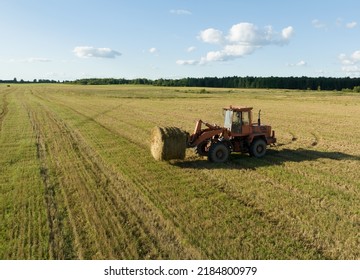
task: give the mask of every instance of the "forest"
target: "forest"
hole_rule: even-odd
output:
[[[178,79],[156,79],[138,78],[134,79],[118,78],[90,78],[78,79],[71,81],[58,81],[46,79],[35,79],[32,81],[17,80],[15,77],[13,80],[0,80],[0,83],[63,83],[83,85],[119,85],[123,84],[128,85],[132,84],[137,85],[171,86],[174,87],[199,87],[222,88],[247,88],[258,89],[262,88],[273,89],[315,90],[334,90],[338,91],[345,90],[353,90],[359,93],[360,89],[360,78],[340,77],[308,77],[304,76],[300,77],[259,77],[249,76],[243,77],[233,76],[231,77],[204,77],[200,78],[190,77]]]
[[[73,81],[74,84],[90,85],[111,84],[128,84],[164,86],[187,87],[202,87],[225,88],[257,88],[280,89],[313,90],[335,90],[339,91],[344,89],[357,90],[360,85],[360,78],[355,78],[345,77],[341,78],[329,77],[254,77],[250,76],[242,77],[234,76],[232,77],[224,77],[220,78],[216,77],[192,78],[191,77],[179,79],[159,79],[153,80],[144,78],[140,79],[134,79],[130,80],[122,78],[123,79],[81,79]]]

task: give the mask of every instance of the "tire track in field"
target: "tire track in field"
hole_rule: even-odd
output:
[[[79,144],[64,124],[52,115],[50,111],[45,111],[46,118],[52,123],[52,132],[56,131],[63,136],[61,140],[53,144],[57,152],[65,146],[71,159],[75,161],[75,164],[69,164],[67,167],[66,158],[61,157],[56,165],[61,170],[59,175],[64,177],[62,184],[64,188],[69,211],[73,213],[75,224],[75,230],[78,236],[77,247],[82,247],[83,254],[78,257],[87,259],[98,258],[114,258],[108,241],[115,236],[120,237],[125,234],[122,228],[116,228],[116,223],[110,224],[108,218],[104,219],[103,224],[101,221],[101,216],[108,217],[111,212],[115,213],[119,212],[115,210],[104,209],[101,213],[97,212],[99,205],[109,205],[110,200],[104,202],[96,191],[96,188],[106,188],[107,181],[101,178],[102,174],[97,172],[98,170],[96,163],[95,164],[83,153]],[[124,248],[121,257],[127,258],[131,257],[131,250]],[[105,226],[113,232],[112,236],[105,236],[111,234],[106,232]]]
[[[55,254],[58,250],[56,249],[55,232],[56,231],[55,226],[57,207],[55,199],[55,191],[53,186],[50,181],[48,172],[48,168],[46,162],[46,153],[45,144],[43,140],[39,126],[39,122],[36,118],[35,113],[28,108],[30,107],[26,107],[27,113],[32,126],[33,130],[35,134],[36,142],[36,156],[40,163],[40,175],[42,179],[45,190],[45,199],[47,215],[47,219],[50,232],[49,237],[50,248],[49,253],[50,259],[56,258]]]
[[[59,182],[51,178],[50,177],[51,167],[49,163],[49,153],[46,142],[46,137],[43,130],[41,121],[39,119],[35,110],[31,107],[29,103],[23,103],[26,110],[35,135],[36,154],[39,161],[39,172],[43,182],[48,225],[49,229],[49,255],[50,259],[63,259],[71,257],[73,253],[64,251],[64,242],[62,234],[63,228],[62,222],[59,218],[60,215],[58,207],[59,201],[57,192],[59,192]],[[69,218],[74,234],[76,240],[78,235],[76,231],[76,226],[74,222],[72,222],[71,213],[69,213]]]
[[[138,137],[135,139],[131,137],[133,129],[138,129],[138,132],[144,135],[145,133],[143,129],[134,123],[125,122],[123,119],[119,120],[107,115],[107,112],[113,110],[108,110],[103,112],[99,112],[93,109],[85,107],[85,111],[91,111],[95,113],[89,116],[89,113],[85,113],[78,109],[76,109],[70,104],[64,102],[64,101],[53,98],[46,97],[42,95],[36,94],[36,97],[46,102],[50,103],[54,103],[62,107],[66,108],[70,110],[76,114],[85,118],[77,124],[77,127],[80,127],[84,125],[88,122],[92,122],[96,123],[101,127],[111,133],[116,134],[127,139],[129,142],[147,149],[149,145],[144,141],[136,141],[142,137]],[[107,123],[97,119],[101,116],[105,116],[111,119],[111,121],[115,120],[115,122],[121,123],[121,134],[118,129],[119,128],[114,128],[105,124]],[[76,104],[77,108],[81,106],[81,104]]]
[[[152,226],[147,228],[146,235],[157,235],[156,231],[157,232],[164,232],[164,230],[169,231],[166,227],[168,227],[162,220],[157,212],[151,209],[148,201],[142,201],[141,194],[135,192],[131,198],[126,203],[126,205],[133,206],[132,212],[128,214],[129,217],[133,216],[137,216],[138,222],[140,225],[145,221],[149,219],[145,217],[138,214],[147,213],[146,216],[150,216],[153,220],[151,222]],[[134,193],[135,187],[119,178],[119,174],[112,171],[106,170],[106,166],[105,168],[103,162],[99,171],[105,173],[110,182],[117,186],[121,187],[112,195],[115,197],[119,197],[123,200],[127,200],[128,198],[122,196],[123,192],[120,188],[124,189],[124,184],[129,185],[127,191],[128,191],[127,195],[130,194],[129,190]],[[100,158],[86,144],[86,149],[88,149],[89,154],[93,154],[92,157],[97,158],[96,162]],[[163,240],[156,243],[157,247],[161,249]],[[174,239],[174,233],[169,232],[169,238]],[[181,248],[180,243],[175,246]],[[73,131],[69,129],[69,133],[73,133]],[[77,139],[80,135],[74,135]],[[172,250],[176,251],[179,249],[173,248]],[[79,142],[85,143],[85,141],[81,140]],[[143,209],[145,211],[139,211],[139,209]],[[157,225],[154,229],[153,225]],[[102,126],[103,128],[107,129],[106,127]],[[190,256],[192,254],[186,253]],[[178,256],[182,254],[177,254]],[[174,240],[172,241],[174,244]],[[177,243],[176,241],[174,245]],[[144,227],[145,225],[141,226]],[[153,240],[156,241],[156,239]]]
[[[113,103],[110,109],[103,108],[83,105],[82,103],[76,103],[65,101],[60,98],[57,98],[53,96],[45,96],[41,94],[37,94],[37,97],[47,102],[55,103],[61,106],[69,109],[77,114],[85,117],[86,119],[78,123],[76,127],[80,127],[90,121],[96,122],[101,126],[109,131],[127,139],[129,141],[145,149],[148,149],[150,144],[150,129],[138,123],[137,116],[141,115],[148,124],[152,124],[152,127],[158,124],[158,119],[153,111],[147,111],[145,112],[141,109],[136,108],[135,111],[137,117],[123,118],[116,114],[119,110],[126,108],[126,112],[129,109],[123,104],[119,104],[114,107]],[[171,117],[177,116],[180,117],[180,114],[175,116],[172,112]],[[112,126],[112,124],[117,124],[116,126]],[[134,133],[135,129],[137,133]],[[115,112],[115,114],[111,113]],[[136,137],[132,136],[136,135]]]
[[[314,139],[312,143],[311,142],[311,146],[316,146],[320,143],[321,139],[321,137],[318,133],[314,132],[311,132],[311,136],[312,135]]]
[[[35,145],[35,140],[31,124],[28,118],[27,112],[21,100],[23,94],[22,87],[17,87],[9,97],[9,111],[6,116],[6,126],[3,126],[2,144],[3,144],[1,157],[2,161],[2,166],[1,171],[5,171],[1,176],[1,201],[6,205],[1,205],[1,208],[6,207],[3,218],[5,225],[0,231],[6,235],[1,244],[0,249],[6,259],[41,259],[49,257],[49,246],[47,237],[49,232],[47,225],[46,212],[44,202],[44,191],[42,187],[41,179],[38,173],[38,163],[36,157]]]
[[[107,209],[103,209],[98,213],[91,216],[107,216],[110,222],[103,227],[102,223],[97,224],[98,232],[103,231],[102,235],[112,227],[117,226],[117,230],[112,229],[115,239],[110,243],[113,245],[117,243],[116,239],[120,234],[116,231],[121,231],[123,225],[130,224],[127,232],[121,234],[127,236],[123,239],[128,241],[137,240],[134,248],[121,257],[126,258],[146,258],[150,257],[173,258],[200,258],[199,253],[194,249],[185,249],[181,244],[181,237],[174,231],[174,227],[171,223],[164,221],[160,213],[151,206],[149,201],[143,198],[141,194],[137,192],[135,187],[122,179],[120,175],[108,168],[95,152],[90,148],[80,134],[67,126],[61,119],[54,115],[54,113],[42,108],[46,113],[46,117],[58,126],[60,131],[67,136],[68,140],[76,154],[80,162],[85,163],[86,168],[94,179],[96,181],[99,176],[103,179],[104,184],[98,181],[96,185],[102,191],[101,195],[95,192],[96,188],[89,188],[83,193],[93,197],[93,201],[99,201],[98,205],[107,205]],[[118,251],[115,257],[119,257]],[[119,201],[124,203],[119,205]],[[95,219],[91,223],[96,223]]]
[[[10,93],[11,92],[7,92],[3,94],[2,99],[2,106],[0,114],[0,133],[2,130],[2,124],[4,119],[8,112],[8,102],[7,97]]]
[[[311,135],[310,139],[306,139],[307,142],[306,143],[303,136],[299,137],[298,135],[291,131],[289,131],[288,134],[290,134],[291,138],[292,139],[284,143],[279,142],[274,145],[278,147],[285,146],[287,146],[293,144],[297,142],[304,142],[303,145],[307,147],[314,147],[320,144],[321,144],[322,139],[321,135],[317,132],[310,132],[309,134]],[[306,144],[309,140],[310,144]]]
[[[276,228],[276,232],[281,232],[286,235],[290,236],[304,246],[305,250],[312,253],[317,258],[326,259],[325,249],[321,246],[314,246],[313,240],[299,231],[291,228],[287,225],[292,225],[294,216],[287,216],[290,214],[283,210],[276,212],[280,209],[274,209],[276,208],[269,209],[265,205],[266,201],[260,199],[264,194],[259,194],[255,191],[246,191],[243,193],[236,190],[236,182],[233,182],[230,178],[226,178],[227,186],[223,191],[228,193],[233,196],[238,198],[241,203],[250,208],[266,222],[271,224]],[[259,185],[263,185],[264,183],[269,181],[269,177],[265,174],[257,172],[256,177],[252,178],[253,183],[257,188],[261,189]],[[304,200],[303,194],[278,182],[276,188],[287,190],[291,189],[291,196],[300,200]],[[275,199],[276,193],[280,193],[277,191],[267,197],[270,199]],[[215,181],[216,176],[213,176]],[[251,186],[247,188],[250,190]],[[272,177],[271,180],[275,180]]]
[[[51,120],[53,127],[52,126],[53,131],[51,132],[56,132],[61,135],[67,135],[67,137],[63,137],[62,141],[67,143],[69,147],[74,153],[75,150],[74,156],[79,163],[76,167],[77,175],[80,178],[74,178],[74,176],[66,175],[66,184],[70,185],[79,184],[82,193],[86,198],[90,194],[94,196],[86,185],[106,186],[108,184],[106,177],[105,184],[103,178],[98,177],[98,175],[103,175],[98,173],[99,169],[96,164],[94,164],[82,153],[78,142],[74,139],[73,135],[63,122],[59,120],[49,111],[43,108],[42,109],[45,113],[47,120]],[[89,220],[92,218],[85,213],[79,213],[78,211],[77,216],[85,216],[84,220]],[[61,172],[69,174],[74,171],[66,169]],[[131,253],[128,252],[128,257],[131,257]],[[95,246],[100,247],[100,243]],[[98,227],[98,231],[102,228]],[[60,165],[58,167],[63,169]],[[110,258],[111,254],[107,256]],[[103,204],[106,205],[107,201]],[[81,192],[78,189],[77,192]],[[79,240],[77,243],[81,243]],[[115,213],[118,211],[114,211]]]
[[[269,237],[275,232],[280,236],[288,237],[292,236],[292,244],[289,248],[294,249],[294,246],[298,246],[298,250],[306,251],[309,255],[309,258],[322,259],[326,258],[323,248],[318,246],[314,246],[311,238],[304,236],[298,231],[294,232],[288,225],[284,216],[279,216],[277,212],[272,209],[269,211],[260,197],[259,193],[263,185],[269,181],[269,177],[265,174],[251,171],[252,165],[244,164],[243,173],[239,174],[239,165],[230,161],[213,167],[214,163],[209,163],[204,160],[199,170],[199,162],[189,163],[185,165],[186,169],[191,168],[198,170],[200,176],[206,181],[211,184],[221,193],[225,194],[250,211],[252,219],[261,221],[262,225],[260,230],[264,227],[272,228]],[[299,258],[302,253],[294,251],[293,255],[289,255],[288,258]],[[222,175],[224,169],[228,169],[231,173],[226,176]],[[302,194],[295,191],[294,195],[303,200]],[[246,183],[239,188],[239,177]],[[277,186],[277,188],[286,188],[286,186]]]
[[[284,224],[286,220],[288,225],[298,224],[298,228],[289,228],[290,234],[296,236],[306,244],[315,248],[324,258],[335,259],[346,257],[351,258],[356,258],[360,255],[353,248],[353,246],[358,247],[359,241],[356,242],[356,237],[357,229],[359,225],[356,221],[356,213],[359,213],[355,206],[358,199],[354,194],[343,192],[341,189],[335,201],[334,196],[334,190],[328,188],[331,184],[330,175],[327,179],[325,174],[318,174],[317,170],[310,167],[310,174],[320,176],[319,181],[324,182],[317,188],[309,188],[309,184],[313,185],[314,179],[306,178],[302,176],[298,183],[294,185],[282,176],[286,174],[292,177],[299,176],[296,171],[283,166],[281,175],[273,176],[270,170],[264,169],[256,170],[257,175],[266,183],[261,186],[268,185],[270,186],[263,188],[263,192],[258,194],[259,197],[264,196],[265,202],[269,200],[270,205],[275,203],[275,205],[264,208],[263,204],[255,203],[266,212],[270,218],[275,217]],[[282,204],[287,203],[290,207],[283,209],[272,200],[274,196],[281,197]],[[244,160],[243,165],[249,168],[256,167],[256,163],[250,163]],[[258,160],[271,165],[274,161],[268,158]],[[325,207],[323,204],[323,199],[331,199]],[[307,205],[307,211],[302,210]],[[336,230],[330,228],[336,226]],[[275,213],[279,211],[280,216]],[[339,235],[337,238],[334,232]],[[329,180],[328,185],[325,180]],[[318,213],[314,217],[313,213]],[[273,155],[271,158],[276,159]],[[352,221],[348,218],[352,217]],[[272,186],[274,191],[271,190]]]
[[[135,161],[128,162],[128,163],[125,169],[122,169],[123,174],[126,174],[134,185],[133,188],[138,188],[141,192],[140,196],[144,195],[152,202],[150,203],[158,207],[163,204],[163,200],[167,199],[166,195],[159,194],[156,196],[153,195],[152,188],[149,184],[148,178],[153,176],[150,174],[143,174],[143,176],[139,176],[139,172],[138,168],[141,164]],[[116,135],[115,138],[119,137],[126,140],[129,143],[137,147],[141,147],[142,150],[148,150],[148,146],[143,143],[136,142],[131,138],[124,135],[115,129],[107,126],[90,116],[74,108],[67,104],[61,103],[60,106],[65,107],[72,112],[85,118],[86,122],[83,121],[81,122],[82,126],[87,122],[96,124],[111,134]],[[176,210],[172,210],[171,208],[166,208],[166,209],[162,207],[162,215],[165,215],[166,217],[170,217],[177,226],[182,225],[182,232],[187,235],[191,234],[191,230],[183,227],[182,223],[183,217],[179,215]],[[202,251],[206,252],[207,248],[202,246]],[[197,259],[200,255],[197,253],[194,255],[198,255]],[[216,258],[216,256],[212,256],[212,258]],[[179,255],[176,257],[179,258]],[[40,98],[44,100],[46,99]],[[125,156],[126,158],[129,156]]]
[[[336,152],[331,152],[312,150],[305,150],[300,148],[292,150],[278,151],[274,154],[269,155],[263,159],[260,159],[268,165],[272,165],[276,162],[291,162],[316,161],[322,159],[332,160],[336,162],[344,160],[359,161],[360,157]],[[354,188],[347,188],[339,189],[338,184],[339,182],[347,184],[350,186],[356,185],[359,181],[353,179],[346,175],[336,174],[337,179],[336,181],[332,180],[334,174],[330,172],[321,170],[316,166],[310,165],[306,165],[306,173],[316,176],[315,175],[321,178],[321,182],[327,187],[331,187],[335,190],[343,192],[343,197],[345,201],[349,200],[354,195],[358,196],[360,194],[358,189]]]
[[[48,210],[48,222],[50,230],[50,241],[52,249],[52,255],[57,259],[69,258],[69,256],[60,254],[62,248],[55,246],[54,238],[61,238],[61,231],[55,230],[59,215],[56,210],[56,201],[53,188],[50,183],[49,172],[55,173],[54,169],[58,170],[56,176],[65,177],[63,180],[58,180],[59,190],[62,194],[63,199],[58,203],[65,204],[67,215],[66,219],[70,221],[73,233],[70,241],[75,243],[69,246],[76,248],[77,258],[92,258],[86,254],[86,248],[82,248],[87,246],[86,236],[82,231],[81,226],[84,226],[83,221],[75,221],[79,219],[89,220],[89,215],[75,210],[76,206],[72,205],[81,202],[73,202],[69,193],[77,191],[73,189],[69,189],[69,186],[83,188],[86,184],[86,173],[78,174],[80,179],[74,178],[68,174],[75,171],[67,168],[65,169],[61,158],[55,159],[61,162],[50,162],[58,156],[53,152],[58,150],[60,146],[65,149],[77,147],[71,140],[66,136],[50,144],[49,138],[54,137],[50,134],[65,135],[66,133],[56,120],[44,108],[40,108],[43,113],[42,120],[46,119],[47,123],[52,131],[47,131],[44,127],[44,123],[40,123],[36,116],[35,108],[29,113],[36,132],[37,143],[37,149],[40,160],[40,173],[43,179],[44,185],[46,189],[46,202]],[[46,151],[44,141],[49,146]],[[81,169],[76,171],[80,173]],[[97,247],[101,246],[97,243]],[[70,150],[68,155],[71,155]]]
[[[96,228],[98,239],[102,240],[102,244],[99,243],[95,246],[99,247],[105,245],[109,251],[104,253],[108,255],[110,259],[114,257],[111,252],[110,244],[107,230],[112,229],[112,236],[121,236],[126,235],[125,239],[130,239],[127,232],[120,226],[116,226],[119,224],[116,220],[112,220],[113,213],[119,213],[118,219],[122,220],[124,224],[130,221],[131,213],[127,213],[124,209],[120,209],[116,208],[115,200],[109,196],[108,188],[111,183],[111,180],[109,176],[105,175],[100,165],[99,159],[94,155],[90,155],[87,144],[80,141],[76,134],[68,128],[66,124],[49,112],[47,112],[47,117],[53,120],[62,131],[68,135],[69,142],[79,161],[79,164],[84,166],[86,172],[82,171],[81,174],[77,174],[83,179],[83,188],[81,192],[81,197],[86,197],[91,199],[93,203],[97,202],[98,204],[95,208],[91,209],[92,215],[87,216],[85,220],[91,220],[91,224]],[[127,258],[135,257],[130,249],[125,249],[120,257]],[[108,208],[99,210],[99,205],[106,205]],[[96,187],[103,192],[100,195],[94,187]],[[109,217],[105,220],[101,221],[101,216]],[[114,239],[112,243],[115,244]],[[112,221],[110,223],[106,221]]]
[[[293,187],[293,191],[297,190],[299,194],[299,200],[303,200],[306,204],[310,202],[308,209],[315,209],[307,215],[306,221],[313,219],[327,228],[327,230],[323,230],[322,236],[323,247],[326,249],[328,258],[359,258],[359,253],[355,248],[360,246],[359,232],[360,228],[360,212],[358,206],[360,201],[359,174],[351,174],[354,176],[349,176],[347,170],[351,170],[351,167],[338,171],[333,169],[332,165],[344,167],[347,164],[356,168],[360,157],[334,152],[309,151],[305,152],[294,150],[290,156],[289,153],[273,155],[271,158],[276,159],[277,157],[284,158],[290,161],[297,160],[316,161],[320,159],[316,164],[306,164],[306,171],[288,166],[283,167],[284,174],[289,174],[294,178],[299,178],[298,180],[302,184]],[[309,231],[316,231],[316,226],[305,223],[304,228],[308,227]],[[322,159],[327,160],[324,166]],[[312,217],[311,213],[318,213]]]

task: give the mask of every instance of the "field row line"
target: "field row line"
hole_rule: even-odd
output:
[[[66,236],[65,235],[67,231],[71,231],[71,236],[68,242],[72,242],[72,239],[75,238],[75,243],[79,244],[79,237],[76,228],[76,224],[72,215],[71,211],[68,211],[69,207],[69,203],[64,189],[56,177],[58,173],[53,165],[51,152],[53,151],[53,147],[49,146],[47,132],[44,127],[49,120],[44,121],[42,114],[42,110],[36,109],[34,104],[28,99],[22,99],[22,103],[26,110],[35,136],[36,153],[39,164],[39,173],[43,181],[44,193],[44,197],[47,215],[47,221],[49,229],[49,258],[54,259],[60,259],[71,258],[73,250],[66,246],[65,241]],[[82,256],[81,247],[76,253],[80,259]],[[67,225],[66,219],[68,219],[70,225]],[[67,226],[71,227],[72,230],[66,228]]]
[[[308,187],[314,179],[305,177],[301,174],[299,174],[297,169],[292,169],[287,165],[283,165],[278,173],[268,169],[257,169],[255,174],[263,178],[263,183],[258,187],[256,204],[260,204],[263,211],[267,212],[269,216],[276,217],[286,224],[290,226],[291,234],[305,240],[307,244],[312,244],[324,257],[331,258],[340,258],[344,254],[352,258],[356,258],[359,252],[355,249],[360,245],[356,237],[359,227],[359,210],[356,206],[358,198],[345,193],[342,193],[340,202],[338,195],[333,201],[334,189],[330,189],[331,183],[326,183],[326,175],[314,173],[314,175],[322,176],[318,180],[322,183],[314,188]],[[243,164],[251,168],[255,165],[249,161],[244,161]],[[331,224],[337,225],[330,233],[326,231]],[[273,162],[273,158],[268,157],[260,160],[266,162]],[[323,238],[319,238],[318,234],[323,227],[324,232],[322,232]],[[232,182],[231,176],[227,176],[227,180]],[[282,205],[278,204],[277,199],[281,200]],[[306,204],[307,211],[302,210]],[[334,251],[335,243],[338,250]],[[294,224],[296,228],[291,229]],[[281,209],[286,209],[286,213]],[[353,238],[345,239],[350,236]],[[250,196],[248,199],[252,200]],[[283,207],[287,205],[290,207]]]
[[[115,225],[125,225],[130,222],[130,227],[136,231],[132,233],[124,240],[139,242],[146,236],[153,236],[158,234],[151,227],[144,223],[144,221],[156,224],[163,230],[169,231],[169,225],[165,224],[157,211],[153,210],[149,203],[141,199],[141,195],[136,194],[135,188],[124,181],[120,179],[120,175],[111,171],[94,151],[89,147],[84,139],[76,132],[71,128],[67,127],[66,124],[57,117],[54,117],[54,112],[47,112],[49,118],[53,118],[57,121],[59,126],[62,126],[62,131],[71,138],[72,149],[84,155],[80,162],[88,162],[87,170],[92,170],[94,179],[100,175],[105,177],[106,185],[98,184],[98,191],[103,188],[102,195],[106,200],[98,205],[105,205],[109,204],[114,208],[107,211],[109,219],[116,218],[111,222]],[[128,258],[136,257],[136,250],[123,257]],[[150,252],[157,247],[161,247],[161,240],[153,245],[153,249],[149,248]],[[117,216],[111,213],[127,214],[119,221]],[[100,199],[99,194],[94,194],[94,201]],[[147,213],[148,218],[138,216],[141,213]],[[138,238],[129,238],[133,234],[140,235]],[[138,211],[142,208],[147,208],[147,211]],[[121,200],[125,203],[119,208]],[[168,233],[174,236],[174,232],[171,234],[172,228]],[[89,188],[88,193],[94,191]],[[111,228],[110,223],[106,228]],[[149,246],[139,244],[137,246]],[[142,229],[143,233],[137,231]],[[131,225],[132,222],[136,224]],[[155,238],[153,242],[157,240]]]
[[[0,114],[0,133],[2,130],[2,124],[5,117],[8,112],[8,103],[7,96],[11,93],[7,92],[3,94],[2,95],[2,106]]]
[[[1,210],[0,229],[0,256],[4,259],[39,259],[48,257],[48,246],[46,238],[48,231],[46,223],[46,213],[43,206],[43,191],[41,187],[41,179],[37,172],[38,170],[36,155],[33,144],[32,131],[31,125],[28,119],[19,97],[20,91],[12,88],[7,91],[7,111],[6,118],[3,119],[2,133],[0,134],[1,144],[1,170],[0,183],[1,187],[0,206]]]
[[[53,259],[57,257],[55,255],[57,251],[57,247],[55,238],[60,234],[59,229],[59,225],[56,224],[57,208],[55,197],[55,192],[53,184],[50,181],[48,167],[46,161],[46,149],[45,145],[44,138],[39,127],[39,122],[34,112],[30,110],[27,104],[23,104],[26,110],[34,132],[36,141],[36,155],[40,165],[40,172],[39,172],[43,182],[45,191],[45,199],[47,215],[47,219],[49,230],[49,258]]]

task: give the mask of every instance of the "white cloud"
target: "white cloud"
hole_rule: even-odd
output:
[[[347,74],[345,75],[352,76],[359,76],[360,74],[360,66],[358,65],[349,65],[345,66],[342,66],[341,70]]]
[[[360,50],[354,52],[349,56],[345,54],[340,54],[339,57],[340,60],[343,65],[353,65],[357,63],[360,63]]]
[[[299,61],[296,65],[297,66],[305,66],[308,64],[303,60]]]
[[[74,51],[75,55],[81,58],[116,58],[116,56],[121,56],[121,53],[117,51],[113,50],[109,48],[97,48],[89,46],[79,46],[74,48],[73,53]]]
[[[341,18],[337,18],[336,22],[336,26],[339,27],[343,27],[343,26],[348,29],[355,29],[353,28],[357,27],[357,22],[355,21],[349,22],[345,24],[343,24],[343,19]]]
[[[327,27],[326,24],[317,19],[315,19],[313,20],[312,21],[313,28],[314,27],[318,29],[325,29]]]
[[[212,28],[208,28],[208,29],[201,31],[198,38],[204,42],[207,43],[211,43],[218,44],[222,42],[223,40],[223,33],[219,30]]]
[[[188,48],[187,47],[187,52],[191,53],[192,52],[196,50],[196,47],[192,46]]]
[[[357,22],[354,21],[346,24],[346,28],[351,29],[355,28],[357,26]]]
[[[182,9],[174,9],[170,10],[170,13],[178,15],[192,15],[192,12],[188,10]]]
[[[220,49],[211,51],[202,57],[196,63],[191,60],[191,63],[184,63],[188,60],[179,60],[181,65],[187,64],[188,65],[205,64],[210,62],[231,60],[251,54],[260,48],[270,45],[283,45],[289,42],[290,39],[294,33],[294,28],[291,26],[286,27],[280,32],[275,32],[271,25],[260,28],[252,23],[243,22],[234,25],[229,29],[228,33],[225,37],[222,31],[217,29],[211,28],[206,29],[200,32],[198,38],[205,43],[220,45]]]
[[[351,76],[358,75],[356,76],[360,75],[360,50],[358,50],[354,52],[349,56],[345,54],[340,54],[339,57],[340,62],[342,65],[341,69],[344,72],[348,75],[353,75]]]
[[[283,44],[292,37],[295,29],[291,26],[287,27],[282,30],[281,35],[274,30],[272,26],[267,26],[260,28],[255,25],[251,23],[243,22],[245,23],[240,23],[232,26],[227,37],[226,37],[229,42],[246,45],[258,46],[262,46],[272,44]]]
[[[241,45],[226,45],[223,50],[224,54],[225,52],[227,56],[242,56],[250,54],[257,48],[251,45],[243,45],[239,44]]]
[[[287,66],[294,67],[301,67],[306,66],[309,64],[303,60],[298,61],[300,62],[287,64]]]
[[[344,19],[343,19],[339,17],[335,20],[335,25],[339,28],[343,28],[352,29],[358,26],[356,21],[349,22],[345,24]],[[312,23],[313,27],[319,29],[328,30],[328,26],[327,24],[317,19],[313,19],[311,23]],[[330,29],[332,27],[330,26],[329,26]]]
[[[258,48],[257,46],[247,45],[226,45],[222,50],[218,51],[211,51],[206,54],[206,56],[201,58],[200,63],[201,64],[205,64],[210,62],[219,61],[225,61],[230,60],[247,55],[251,54],[252,53]]]
[[[254,24],[245,22],[244,23],[240,23],[232,26],[227,37],[228,41],[231,42],[235,42],[239,43],[248,44],[257,43],[260,39],[261,34],[260,34],[258,29]]]
[[[51,60],[47,58],[36,57],[32,57],[32,58],[27,59],[27,62],[33,63],[40,62],[51,62]]]
[[[157,53],[159,51],[154,47],[153,47],[149,49],[149,52],[153,54]]]
[[[11,59],[10,62],[19,63],[17,62],[24,63],[44,63],[51,62],[52,60],[47,58],[37,57],[29,57],[31,58],[21,59]]]
[[[340,54],[339,57],[339,59],[342,65],[352,65],[354,62],[349,58],[348,58],[346,54]]]
[[[293,36],[294,32],[294,28],[291,26],[289,26],[285,28],[282,31],[282,35],[283,39],[288,40]]]
[[[194,60],[178,60],[177,59],[176,64],[181,65],[194,65],[198,64],[198,61]]]
[[[222,61],[225,60],[226,54],[222,51],[211,51],[207,53],[206,56],[201,58],[200,63],[200,64],[204,64],[208,62],[218,61]]]
[[[354,62],[359,62],[360,60],[360,50],[356,51],[351,55],[351,59],[352,58]]]

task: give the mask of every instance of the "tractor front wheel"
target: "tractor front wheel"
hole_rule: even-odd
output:
[[[266,153],[266,142],[262,139],[257,139],[251,144],[250,151],[250,155],[256,157],[256,158],[260,158],[264,156]]]
[[[200,156],[206,156],[208,155],[207,144],[208,146],[208,141],[203,141],[205,142],[202,142],[193,149],[195,149],[195,153],[199,155]]]
[[[211,145],[210,150],[209,148],[208,158],[211,162],[218,163],[222,163],[227,161],[229,157],[230,153],[230,152],[229,148],[223,143],[219,142]]]

